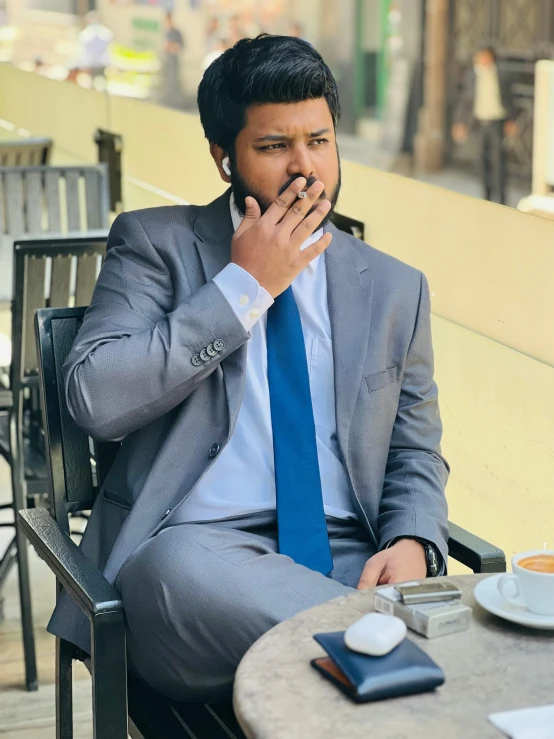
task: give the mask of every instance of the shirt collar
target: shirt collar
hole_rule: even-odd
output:
[[[242,222],[242,217],[236,207],[233,193],[230,194],[230,210],[234,231],[236,231]],[[300,248],[301,251],[314,243],[322,237],[323,233],[323,228],[320,228],[315,232],[304,242]],[[318,266],[321,257],[320,253],[308,264],[307,268],[314,274]]]

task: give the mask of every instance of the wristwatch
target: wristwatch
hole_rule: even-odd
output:
[[[416,541],[422,545],[425,552],[427,567],[427,577],[439,577],[442,573],[442,557],[438,551],[434,544],[425,539],[414,536],[400,536],[392,540],[388,543],[386,549],[402,539],[411,539]]]
[[[424,547],[427,565],[427,577],[438,577],[441,569],[440,562],[442,558],[433,544],[426,540],[420,539],[415,539]]]

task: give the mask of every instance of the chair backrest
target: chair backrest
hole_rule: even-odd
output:
[[[77,232],[108,227],[109,203],[107,169],[105,164],[85,166],[0,167],[0,236],[15,238],[28,234]]]
[[[48,465],[51,484],[51,510],[63,531],[69,532],[68,511],[89,510],[121,445],[117,442],[94,442],[75,423],[71,417],[67,406],[62,373],[62,367],[81,325],[86,308],[69,308],[43,309],[36,312],[36,333],[39,370],[39,380]]]
[[[37,373],[37,360],[34,330],[34,315],[36,310],[47,307],[64,307],[89,304],[105,252],[108,231],[96,231],[88,234],[51,237],[16,241],[14,245],[14,298],[12,304],[12,334],[13,338],[11,371],[12,389],[30,375]]]
[[[22,167],[46,165],[49,163],[53,141],[49,138],[39,138],[38,137],[12,141],[0,141],[0,166],[5,167]]]
[[[11,299],[12,245],[14,241],[27,235],[35,237],[44,234],[84,233],[88,231],[108,228],[109,217],[109,197],[106,164],[80,167],[0,167],[0,299]]]

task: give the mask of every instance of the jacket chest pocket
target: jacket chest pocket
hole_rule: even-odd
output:
[[[398,367],[394,367],[388,369],[385,371],[374,374],[368,375],[365,378],[368,390],[371,393],[385,388],[397,382],[398,378]]]
[[[115,491],[105,487],[102,490],[102,494],[104,498],[107,502],[111,503],[125,509],[130,510],[132,507],[132,503],[130,502],[124,497]]]

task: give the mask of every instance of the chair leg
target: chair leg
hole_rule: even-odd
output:
[[[93,717],[94,739],[127,739],[128,730],[127,674],[125,625],[122,611],[114,611],[96,615],[91,626],[91,659],[93,690]]]
[[[25,508],[25,488],[23,455],[23,447],[21,435],[21,412],[22,394],[19,393],[19,405],[13,408],[10,420],[11,472],[16,539],[22,628],[26,677],[26,686],[28,691],[36,691],[38,687],[31,599],[27,541],[18,522],[18,511]]]
[[[62,639],[56,638],[56,739],[73,739],[72,689],[72,664],[74,649],[72,644]]]

